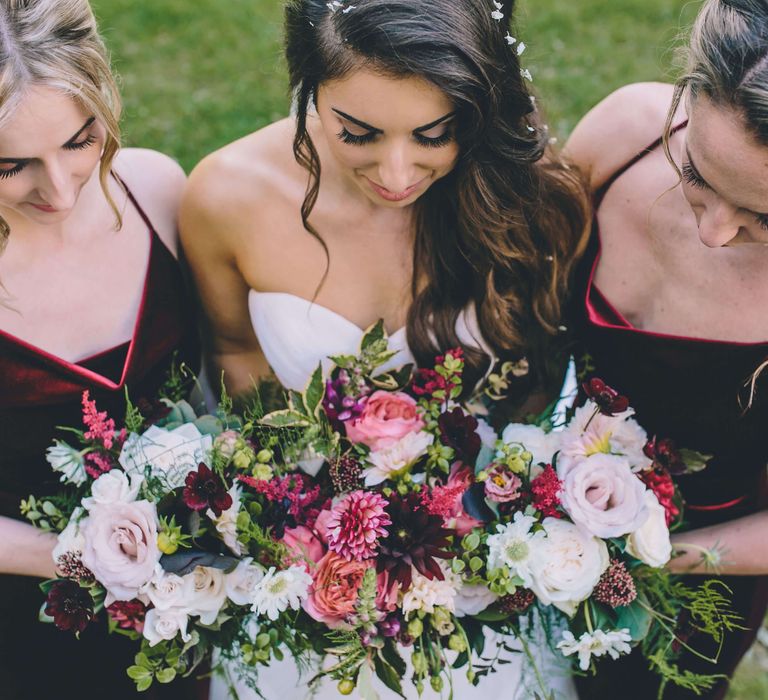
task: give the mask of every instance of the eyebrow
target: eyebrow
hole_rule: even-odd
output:
[[[697,178],[699,178],[708,188],[714,192],[717,192],[702,175],[696,166],[693,160],[686,144],[685,150],[689,166],[693,171]],[[745,207],[739,207],[742,209],[760,217],[768,217],[768,212],[758,212]]]
[[[356,118],[338,109],[332,107],[331,110],[343,118],[360,127],[376,133],[383,133],[382,130]],[[414,128],[412,132],[417,133],[427,131],[439,125],[449,119],[456,115],[455,111],[452,111],[433,121],[427,124]]]
[[[81,128],[72,136],[67,141],[63,146],[66,146],[71,144],[79,138],[86,129],[90,127],[95,121],[95,116],[88,118]],[[0,163],[26,163],[33,159],[30,158],[0,157]]]

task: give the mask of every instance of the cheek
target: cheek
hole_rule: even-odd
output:
[[[685,182],[683,182],[681,186],[683,195],[690,206],[697,215],[706,205],[706,193],[700,189],[695,187]]]

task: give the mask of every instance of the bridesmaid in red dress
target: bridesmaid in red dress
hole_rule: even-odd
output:
[[[668,565],[674,572],[689,574],[694,584],[710,573],[700,560],[703,548],[720,552],[719,572],[733,591],[734,604],[746,629],[728,636],[716,667],[683,653],[680,668],[729,676],[751,644],[765,614],[768,597],[768,521],[765,480],[768,457],[768,376],[757,373],[768,358],[768,69],[768,2],[764,0],[707,0],[694,27],[685,75],[676,85],[640,84],[622,88],[593,109],[576,128],[567,147],[570,157],[589,175],[596,208],[592,238],[576,300],[575,322],[585,369],[627,396],[649,434],[673,439],[678,446],[714,455],[703,472],[676,477],[687,504],[687,531],[672,538],[679,556]],[[635,653],[623,660],[599,665],[598,677],[579,680],[581,698],[656,699],[659,686],[644,660]],[[668,684],[662,698],[724,698],[729,682],[724,678],[702,697]]]
[[[119,98],[89,5],[83,0],[35,0],[28,2],[4,2],[0,8],[0,238],[5,249],[0,257],[0,648],[0,697],[10,700],[38,700],[55,697],[89,699],[137,697],[134,685],[125,673],[134,645],[118,635],[107,636],[104,620],[85,631],[80,640],[36,620],[42,599],[37,579],[55,576],[51,553],[55,539],[22,522],[18,501],[31,494],[55,493],[60,485],[43,457],[60,425],[79,425],[81,393],[88,389],[100,408],[118,419],[124,414],[126,386],[134,399],[154,396],[174,362],[198,363],[198,349],[193,315],[176,258],[176,208],[185,177],[177,163],[156,152],[134,149],[118,151]],[[166,686],[156,697],[195,698],[194,684]]]

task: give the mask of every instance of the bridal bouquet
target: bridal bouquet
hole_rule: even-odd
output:
[[[406,676],[419,692],[428,684],[439,693],[459,667],[473,683],[506,661],[501,652],[523,652],[533,662],[534,628],[544,626],[553,649],[589,668],[594,656],[618,657],[639,642],[652,665],[671,680],[698,687],[708,678],[676,671],[671,649],[684,644],[691,629],[718,636],[732,624],[723,595],[711,584],[692,592],[661,569],[670,556],[669,529],[681,506],[662,461],[673,455],[667,443],[649,444],[623,398],[595,379],[588,386],[590,397],[560,432],[549,432],[535,425],[509,425],[499,436],[461,404],[463,362],[461,350],[446,351],[430,369],[386,369],[394,356],[380,323],[366,332],[358,355],[332,357],[327,373],[319,366],[304,392],[288,392],[286,408],[266,413],[257,400],[238,418],[224,395],[216,416],[197,416],[188,404],[166,400],[141,412],[131,405],[120,428],[85,395],[77,447],[58,441],[47,453],[66,486],[58,497],[25,500],[21,509],[37,526],[60,533],[54,556],[62,578],[45,583],[44,617],[77,634],[101,615],[113,630],[137,640],[135,664],[126,670],[141,690],[190,672],[215,649],[224,668],[257,689],[259,668],[288,653],[311,674],[310,683],[330,677],[342,693],[374,698],[373,675],[400,695]],[[485,627],[505,635],[487,657]],[[537,693],[547,697],[546,683],[539,674]]]

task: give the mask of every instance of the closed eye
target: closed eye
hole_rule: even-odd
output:
[[[69,142],[63,146],[67,150],[82,150],[87,148],[95,143],[96,138],[93,134],[89,134],[87,137],[80,141]]]
[[[379,132],[373,131],[367,132],[363,134],[355,134],[350,132],[343,126],[341,130],[337,135],[340,140],[345,144],[358,145],[366,145],[372,143],[375,139]]]
[[[4,163],[0,165],[0,179],[4,179],[9,178],[19,173],[27,166],[27,162],[23,161],[19,161],[14,164],[10,163]],[[3,167],[9,165],[12,167]]]
[[[689,184],[700,189],[709,189],[709,185],[698,173],[689,162],[683,164],[681,171],[683,179]]]

